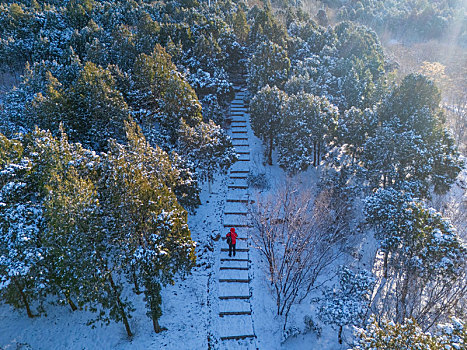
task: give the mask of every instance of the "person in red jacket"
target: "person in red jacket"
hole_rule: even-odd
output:
[[[236,232],[235,233],[235,228],[231,227],[230,232],[225,236],[231,238],[231,242],[229,245],[229,257],[231,257],[233,251],[233,256],[237,255],[236,254],[236,239],[238,236]]]

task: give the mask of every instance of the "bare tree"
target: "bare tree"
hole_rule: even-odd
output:
[[[255,206],[251,208],[251,218],[253,226],[253,240],[256,246],[267,260],[267,272],[277,306],[277,314],[284,317],[284,330],[287,323],[287,319],[291,308],[294,304],[303,301],[316,286],[317,279],[323,272],[340,254],[336,246],[345,236],[341,230],[347,226],[340,224],[339,214],[330,209],[330,192],[324,191],[313,200],[312,189],[302,189],[289,181],[275,192],[268,196],[258,198]]]
[[[467,94],[463,94],[459,94],[452,97],[450,103],[445,106],[447,121],[456,141],[456,145],[460,152],[467,156]]]

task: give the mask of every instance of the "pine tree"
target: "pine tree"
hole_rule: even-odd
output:
[[[243,11],[241,7],[238,7],[236,13],[235,13],[232,26],[238,40],[240,44],[245,44],[248,37],[249,31],[250,29],[248,24],[247,21],[245,12]]]
[[[381,189],[366,200],[365,209],[365,214],[369,223],[376,228],[376,238],[381,241],[381,247],[384,253],[383,277],[385,278],[379,289],[380,299],[376,301],[373,307],[389,317],[399,322],[408,317],[413,317],[426,328],[430,327],[436,319],[448,313],[454,308],[465,293],[462,286],[466,263],[465,255],[467,248],[458,235],[452,224],[439,213],[426,207],[421,203],[411,198],[410,194],[399,192],[393,189]]]
[[[464,322],[454,317],[447,323],[438,325],[438,330],[432,334],[424,332],[414,319],[408,319],[402,324],[394,322],[388,319],[378,320],[373,315],[365,329],[357,329],[358,340],[354,350],[387,349],[399,349],[416,350],[420,349],[433,350],[460,349],[464,349],[467,343],[467,328]]]
[[[267,85],[259,91],[250,102],[251,121],[251,125],[255,135],[263,140],[267,145],[267,160],[269,165],[272,165],[272,153],[278,133],[281,129],[283,116],[282,113],[282,106],[287,98],[287,94],[275,87],[271,88]]]
[[[177,151],[192,164],[202,180],[212,182],[213,178],[217,171],[225,172],[236,159],[236,154],[230,139],[223,130],[212,121],[205,123],[204,122],[193,128],[182,121],[179,134]]]
[[[0,135],[0,154],[1,158],[0,195],[0,296],[8,303],[18,308],[22,307],[26,309],[28,317],[32,318],[34,316],[31,305],[35,301],[41,301],[45,293],[47,270],[44,264],[44,259],[48,251],[41,245],[41,237],[44,227],[44,223],[42,219],[42,207],[35,199],[34,188],[31,184],[32,162],[24,154],[24,148],[21,142],[7,139],[4,135]],[[41,307],[36,311],[41,312]]]
[[[367,139],[362,155],[362,159],[365,166],[369,171],[369,179],[374,187],[380,186],[402,188],[409,182],[413,192],[419,196],[428,197],[429,193],[428,189],[432,184],[437,194],[447,190],[459,173],[462,164],[452,138],[445,130],[443,114],[439,111],[440,94],[438,89],[429,81],[425,77],[417,75],[408,75],[402,82],[400,86],[395,87],[378,109],[377,114],[380,126],[376,131],[375,135]]]
[[[317,166],[319,165],[323,154],[325,154],[327,146],[332,140],[337,126],[338,112],[337,108],[328,102],[326,98],[317,97],[309,94],[304,93],[297,95],[291,95],[283,105],[281,112],[284,118],[278,140],[279,150],[279,164],[289,172],[294,173],[306,170],[309,165]]]
[[[159,284],[172,283],[176,273],[188,273],[194,262],[194,244],[191,240],[186,211],[180,206],[171,188],[174,184],[171,180],[171,165],[167,155],[161,150],[150,146],[135,123],[127,123],[128,146],[124,146],[112,142],[104,161],[103,177],[99,182],[99,202],[101,203],[107,229],[112,233],[112,245],[118,245],[119,254],[113,256],[135,284],[136,291],[143,285],[149,314],[152,319],[155,332],[161,331],[158,321],[161,314],[161,300]]]
[[[399,349],[416,350],[420,349],[433,350],[440,350],[445,349],[428,333],[424,333],[414,319],[408,319],[404,324],[396,323],[385,318],[379,323],[375,317],[372,317],[368,326],[364,329],[358,330],[359,339],[357,345],[352,349],[357,350],[388,349]]]
[[[272,42],[268,41],[259,45],[249,63],[248,70],[248,89],[254,94],[267,85],[282,88],[287,80],[291,64],[289,59],[287,56],[287,51],[280,46]]]
[[[152,124],[156,121],[162,126],[163,130],[169,137],[173,145],[177,138],[177,133],[182,119],[190,126],[198,125],[202,119],[201,110],[201,106],[198,100],[195,92],[184,78],[177,70],[170,57],[160,45],[156,45],[154,52],[150,55],[142,54],[137,57],[133,70],[132,81],[131,104],[141,112],[139,118],[143,124]]]
[[[362,324],[367,314],[370,301],[370,297],[375,283],[375,279],[370,272],[363,270],[354,272],[343,265],[339,271],[339,288],[328,289],[324,291],[323,301],[319,310],[319,316],[322,321],[328,324],[334,324],[339,327],[338,338],[340,344],[342,344],[342,335],[343,327],[349,325],[357,326]]]

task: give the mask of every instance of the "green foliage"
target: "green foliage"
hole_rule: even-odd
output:
[[[408,194],[389,189],[385,190],[381,189],[376,194],[366,199],[365,212],[367,220],[376,230],[376,238],[381,241],[381,247],[385,254],[384,269],[384,276],[387,277],[388,289],[381,287],[382,298],[387,298],[384,303],[392,307],[385,306],[383,312],[401,323],[407,317],[415,317],[418,322],[426,327],[442,315],[447,315],[459,301],[458,296],[462,291],[462,284],[466,263],[465,256],[467,248],[450,222],[435,210],[426,208],[423,203],[415,200]],[[398,296],[395,300],[391,293]]]
[[[440,331],[433,335],[423,332],[421,328],[414,319],[406,319],[404,323],[394,323],[392,320],[384,319],[378,322],[377,317],[372,316],[366,328],[356,330],[359,338],[357,345],[352,349],[357,350],[390,349],[399,349],[416,350],[421,349],[432,350],[461,349],[465,348],[467,334],[467,330],[464,323],[456,319],[452,318],[452,324],[440,325]]]
[[[276,139],[281,129],[283,120],[282,105],[287,98],[287,94],[280,90],[275,86],[272,88],[267,85],[266,84],[254,97],[250,102],[251,126],[255,135],[263,140],[267,145],[268,159],[268,163],[272,165],[272,151],[274,147]]]
[[[0,271],[2,299],[17,307],[25,307],[32,318],[31,303],[42,300],[45,295],[55,295],[59,303],[67,303],[75,310],[80,307],[87,307],[98,314],[96,321],[122,321],[131,337],[128,319],[134,309],[129,301],[123,297],[124,286],[130,281],[148,287],[145,291],[151,316],[160,317],[161,300],[159,284],[173,283],[176,273],[188,273],[195,261],[194,247],[187,224],[187,214],[178,201],[173,189],[178,187],[180,194],[187,196],[181,189],[192,181],[171,163],[168,155],[159,148],[152,148],[145,139],[135,122],[127,122],[126,129],[128,143],[125,147],[112,140],[107,153],[99,155],[70,142],[61,127],[61,138],[55,138],[51,133],[37,129],[32,133],[24,135],[20,142],[1,137],[2,171],[0,198],[2,214],[0,222]]]
[[[223,130],[213,122],[209,120],[208,124],[203,122],[197,126],[193,128],[182,122],[179,132],[178,151],[183,157],[193,164],[193,168],[200,174],[200,178],[207,181],[212,182],[217,171],[225,172],[237,159],[235,151],[231,141]]]
[[[375,134],[370,136],[365,143],[362,158],[365,166],[369,171],[368,176],[373,187],[377,186],[402,188],[409,186],[414,193],[424,197],[428,196],[430,186],[434,186],[435,192],[440,193],[445,192],[454,181],[461,169],[462,164],[452,138],[446,130],[444,124],[444,117],[439,109],[440,97],[439,91],[432,82],[420,75],[409,75],[402,82],[400,86],[395,87],[378,109],[377,114],[380,125],[376,130]]]
[[[283,105],[281,112],[284,117],[278,141],[279,148],[278,152],[279,160],[279,164],[289,172],[293,174],[305,170],[311,165],[316,166],[320,164],[321,158],[326,152],[328,145],[333,139],[337,125],[337,121],[339,114],[337,108],[331,104],[325,97],[319,97],[304,93],[297,95],[291,95]]]
[[[65,129],[70,131],[70,135],[73,140],[82,142],[83,144],[96,150],[104,150],[108,138],[123,139],[123,122],[128,116],[128,108],[121,94],[116,87],[115,81],[109,71],[88,62],[84,66],[74,82],[68,88],[64,87],[50,72],[46,72],[47,84],[44,93],[37,94],[28,107],[33,115],[29,123],[48,129],[58,134],[59,125],[63,123]]]
[[[198,100],[195,92],[184,78],[177,70],[170,57],[160,45],[156,45],[154,52],[150,55],[142,54],[137,57],[133,70],[131,91],[131,104],[138,107],[145,112],[140,118],[146,123],[157,121],[168,134],[173,143],[175,142],[178,129],[182,120],[191,126],[198,125],[202,119],[201,110],[201,106]]]
[[[288,39],[286,30],[276,18],[268,7],[263,10],[255,6],[248,12],[248,18],[253,22],[250,29],[248,40],[248,42],[251,47],[255,47],[265,42],[272,42],[282,47],[287,47],[287,39]]]
[[[266,85],[282,88],[284,84],[287,80],[291,64],[286,51],[281,46],[269,41],[259,45],[249,63],[248,72],[248,84],[249,90],[254,94]]]

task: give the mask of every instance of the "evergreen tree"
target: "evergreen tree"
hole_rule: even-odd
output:
[[[182,121],[177,149],[179,153],[191,163],[200,176],[201,179],[210,182],[213,180],[215,173],[219,170],[224,173],[236,159],[236,153],[229,138],[223,130],[212,121],[205,123],[204,122],[193,128]]]
[[[42,218],[43,209],[35,194],[37,188],[32,185],[33,162],[24,153],[24,146],[20,141],[10,140],[0,133],[0,154],[1,158],[0,191],[0,295],[3,300],[17,308],[24,307],[30,319],[34,316],[31,305],[34,301],[41,301],[45,294],[47,275],[47,270],[44,263],[44,259],[47,255],[47,248],[41,244],[44,222]],[[39,305],[38,314],[44,310]]]
[[[283,106],[281,112],[284,117],[278,141],[279,147],[279,164],[284,168],[291,173],[306,170],[311,163],[315,166],[320,165],[321,157],[326,151],[327,146],[333,138],[337,126],[338,112],[337,108],[328,102],[326,98],[321,98],[305,93],[290,96]]]
[[[128,146],[123,146],[113,142],[104,160],[103,178],[99,182],[99,199],[104,214],[106,227],[112,237],[113,245],[118,244],[119,254],[114,255],[126,273],[135,284],[136,291],[143,284],[148,311],[154,325],[154,329],[157,333],[162,330],[158,322],[161,312],[160,284],[172,283],[176,273],[189,271],[195,261],[194,244],[191,240],[186,211],[179,205],[171,187],[170,171],[171,165],[167,155],[159,149],[152,148],[147,142],[136,124],[127,122]]]
[[[338,135],[338,142],[342,145],[346,145],[346,150],[353,158],[355,160],[360,157],[363,150],[363,147],[368,137],[373,136],[377,125],[377,117],[373,109],[368,109],[362,110],[352,107],[351,109],[346,111],[340,115],[338,122],[338,127],[337,131]]]
[[[243,11],[241,7],[238,7],[233,19],[233,23],[232,26],[238,40],[240,44],[245,44],[248,37],[249,31],[250,29],[248,24],[247,21],[245,12]]]
[[[452,324],[440,325],[440,331],[434,335],[424,332],[414,319],[407,319],[403,324],[394,322],[388,319],[384,319],[379,322],[373,315],[365,329],[357,329],[358,338],[357,345],[352,349],[357,350],[384,349],[399,349],[416,350],[420,349],[433,350],[458,349],[464,349],[466,344],[467,336],[467,331],[464,323],[454,318]]]
[[[248,87],[251,92],[255,93],[265,86],[267,85],[281,88],[287,80],[291,64],[285,49],[273,42],[267,41],[259,45],[249,63],[248,70]]]
[[[369,172],[369,179],[375,187],[379,185],[401,188],[408,182],[412,188],[412,192],[425,197],[429,196],[429,186],[434,185],[435,192],[440,193],[447,190],[459,173],[462,164],[452,138],[445,129],[443,116],[439,110],[440,95],[438,89],[424,77],[419,75],[409,75],[403,81],[400,86],[396,87],[378,109],[377,113],[380,125],[375,134],[365,142],[362,159]]]
[[[141,54],[136,60],[132,75],[131,98],[131,103],[139,112],[139,117],[143,124],[150,124],[157,122],[162,126],[163,131],[167,133],[172,143],[175,143],[181,120],[184,120],[188,125],[193,126],[198,125],[202,119],[201,110],[201,106],[194,91],[184,78],[177,70],[170,57],[160,45],[156,45],[154,51],[151,55]]]
[[[325,290],[322,304],[319,310],[319,316],[322,321],[328,324],[334,324],[338,326],[339,330],[338,334],[339,344],[342,344],[342,335],[343,327],[347,325],[358,325],[362,324],[367,314],[370,301],[370,297],[375,283],[375,279],[370,272],[363,270],[355,272],[344,266],[339,269],[339,282],[340,288],[329,289]]]
[[[462,284],[464,280],[466,263],[465,256],[467,248],[450,222],[432,209],[428,209],[420,202],[413,200],[409,194],[398,192],[393,189],[380,189],[375,195],[368,198],[365,205],[365,214],[368,222],[376,228],[376,238],[381,241],[381,247],[384,253],[383,275],[386,279],[379,287],[379,298],[372,307],[401,323],[406,317],[413,317],[424,327],[429,328],[436,319],[450,312],[465,294]]]
[[[269,165],[272,165],[272,151],[274,147],[276,138],[281,129],[282,121],[283,117],[282,112],[282,106],[287,98],[287,94],[275,87],[271,88],[267,84],[253,98],[250,103],[251,121],[251,125],[255,135],[263,140],[267,145],[267,160]]]

